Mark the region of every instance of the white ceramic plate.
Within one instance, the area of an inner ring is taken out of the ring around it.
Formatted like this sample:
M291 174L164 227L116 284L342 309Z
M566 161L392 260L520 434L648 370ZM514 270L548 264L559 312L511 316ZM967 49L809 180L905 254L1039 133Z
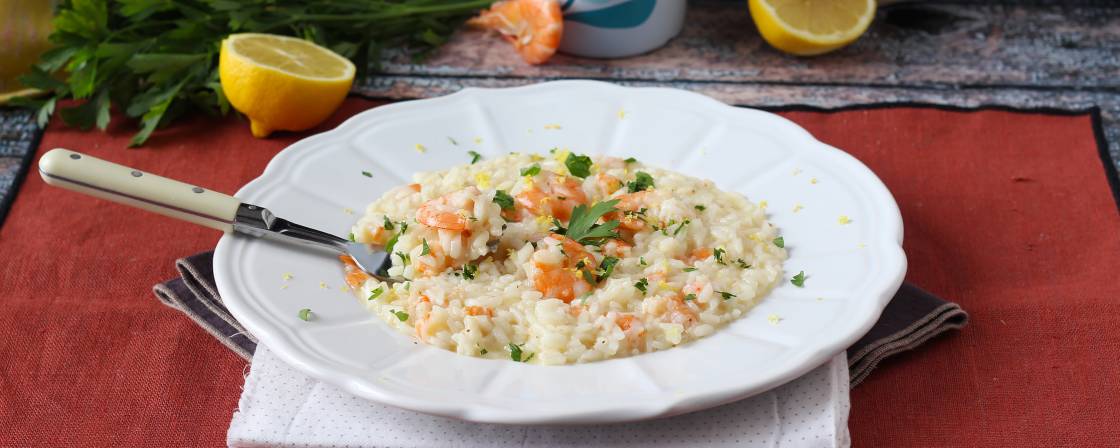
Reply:
M381 323L345 290L341 268L334 257L230 235L221 238L214 258L218 288L232 314L285 361L316 378L373 401L418 411L475 421L518 424L620 422L689 412L751 396L798 377L846 348L868 330L903 280L906 262L901 246L902 224L898 207L881 181L854 157L820 142L792 122L767 112L732 107L695 93L663 88L626 88L599 82L563 81L510 89L468 89L445 97L392 104L358 114L335 129L298 142L275 156L262 175L237 193L241 199L270 208L280 216L343 236L368 204L391 187L410 182L413 172L443 169L469 161L468 149L491 157L511 151L542 152L554 147L639 158L644 162L714 181L721 188L745 193L753 202L767 201L770 219L780 228L791 256L785 265L786 280L749 313L713 335L675 349L639 356L571 366L542 366L467 357L419 344ZM788 278L803 269L808 276L803 289L791 285ZM296 316L301 308L311 308L317 319L305 323Z

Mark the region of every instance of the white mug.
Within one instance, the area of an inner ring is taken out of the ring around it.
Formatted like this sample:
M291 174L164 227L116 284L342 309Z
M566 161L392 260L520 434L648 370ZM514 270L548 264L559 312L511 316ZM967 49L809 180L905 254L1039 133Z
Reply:
M574 55L597 58L615 58L637 55L660 47L679 33L683 25L687 0L559 0L564 14L564 29L559 51Z

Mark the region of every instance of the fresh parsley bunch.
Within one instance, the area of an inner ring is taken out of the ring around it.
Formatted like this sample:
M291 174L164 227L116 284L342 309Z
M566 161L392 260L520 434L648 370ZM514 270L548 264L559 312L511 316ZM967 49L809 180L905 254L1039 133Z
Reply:
M50 92L49 98L22 98L18 102L37 109L38 123L44 126L62 98L84 100L78 105L58 110L65 123L85 130L95 126L103 131L109 124L111 104L141 123L131 143L135 146L143 144L152 131L195 109L221 116L230 110L218 80L217 61L221 40L231 33L253 32L292 35L311 40L355 61L360 76L369 68L375 69L383 49L400 48L418 57L443 43L459 23L494 0L64 0L58 8L50 41L55 45L21 81L27 86Z

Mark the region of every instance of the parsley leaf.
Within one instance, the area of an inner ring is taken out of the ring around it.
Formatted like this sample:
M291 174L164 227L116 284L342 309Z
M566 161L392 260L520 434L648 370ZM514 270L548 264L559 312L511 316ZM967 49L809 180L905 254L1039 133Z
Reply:
M647 266L648 264L644 258L645 257L640 257L639 260L639 265L642 266Z
M486 355L488 352L488 350L484 348L482 348L479 353L481 354L479 355Z
M713 291L721 295L723 300L728 300L734 297L736 297L737 296L729 292L717 291Z
M503 190L496 190L493 202L498 204L501 209L505 211L512 210L515 208L514 198L505 191Z
M373 290L368 298L371 301L376 299L381 296L384 292L384 287L380 286L379 287Z
M473 164L477 163L482 158L481 154L473 150L468 151L468 153L471 157L470 163Z
M693 267L687 267L682 269L684 273L685 272L692 272L697 270L697 268Z
M527 168L523 168L519 171L521 176L534 176L540 173L541 169L539 164L534 164Z
M401 260L403 266L405 266L409 265L410 261L410 255L397 251L399 252L395 252L395 253Z
M804 287L804 283L806 278L804 271L800 271L797 275L793 276L791 280L791 283L799 287Z
M389 219L387 215L383 217L383 226L382 224L383 229L388 230L394 230L394 226L392 222Z
M600 263L598 271L597 282L601 282L607 278L611 275L616 264L620 261L617 257L607 256L606 255Z
M780 248L784 248L784 237L780 236L773 240L773 244L778 247Z
M630 182L627 184L628 192L633 193L646 190L654 187L654 180L649 174L641 171L637 171L635 180Z
M449 142L453 145L458 146L458 142L453 138L449 136L447 138ZM473 152L472 150L471 152Z
M674 237L678 235L684 227L686 225L690 223L690 219L684 219L673 233Z
M695 300L696 298L695 294L690 294L692 293L685 295L683 299L684 301L688 301Z
M511 360L518 362L527 362L533 357L533 353L530 353L527 357L523 357L524 353L522 349L521 345L515 344L511 342L508 345L509 351L510 349Z
M643 294L647 293L648 281L647 279L643 277L639 281L634 284L634 287L641 291Z
M736 263L740 268L744 269L748 269L752 267L753 266L747 263L741 258L740 258L736 260Z
M626 159L623 161L627 164L630 164L638 162L637 161L637 159L633 157L630 157Z
M698 204L694 206L695 209L699 211L703 211L707 208L703 205Z
M402 322L406 321L409 319L409 315L407 312L401 311L393 311L393 314Z
M355 236L353 232L350 232L348 236L348 240L352 242L356 242Z
M371 179L372 175L369 171L361 171L361 174L366 177Z
M569 153L568 157L565 160L565 165L573 176L584 179L590 175L590 170L593 163L590 157L583 155L577 155L573 153Z
M471 280L475 278L478 268L478 266L474 264L464 264L462 275L464 279Z
M567 237L581 244L597 245L602 243L604 239L617 238L618 234L614 231L620 223L616 220L612 220L596 225L597 220L603 216L615 210L615 206L619 203L618 199L595 203L590 208L586 205L582 204L575 207L572 212L568 228L562 233Z
M596 279L590 271L586 269L579 269L580 274L581 273L582 277L588 284L592 285L596 285Z
M386 243L385 248L386 252L392 253L396 243L397 243L399 238L402 233L403 235L403 229L402 232L394 234L392 238Z
M713 254L718 264L726 264L723 259L723 255L724 255L726 251L722 248L718 248L714 249Z
M305 308L298 311L298 318L304 321L310 321L313 315L311 310L307 308Z
M422 250L420 254L421 256L428 255L430 252L430 248L427 242L425 237L425 239L422 239Z

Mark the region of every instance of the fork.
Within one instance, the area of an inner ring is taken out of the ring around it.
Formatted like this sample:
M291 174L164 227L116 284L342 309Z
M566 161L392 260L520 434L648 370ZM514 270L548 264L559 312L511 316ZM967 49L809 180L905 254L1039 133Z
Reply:
M38 167L40 175L47 184L142 209L227 232L297 244L331 251L352 257L359 267L379 280L392 281L387 271L391 264L390 254L382 248L352 241L280 218L264 207L247 203L231 196L117 164L71 150L56 147L41 156Z

